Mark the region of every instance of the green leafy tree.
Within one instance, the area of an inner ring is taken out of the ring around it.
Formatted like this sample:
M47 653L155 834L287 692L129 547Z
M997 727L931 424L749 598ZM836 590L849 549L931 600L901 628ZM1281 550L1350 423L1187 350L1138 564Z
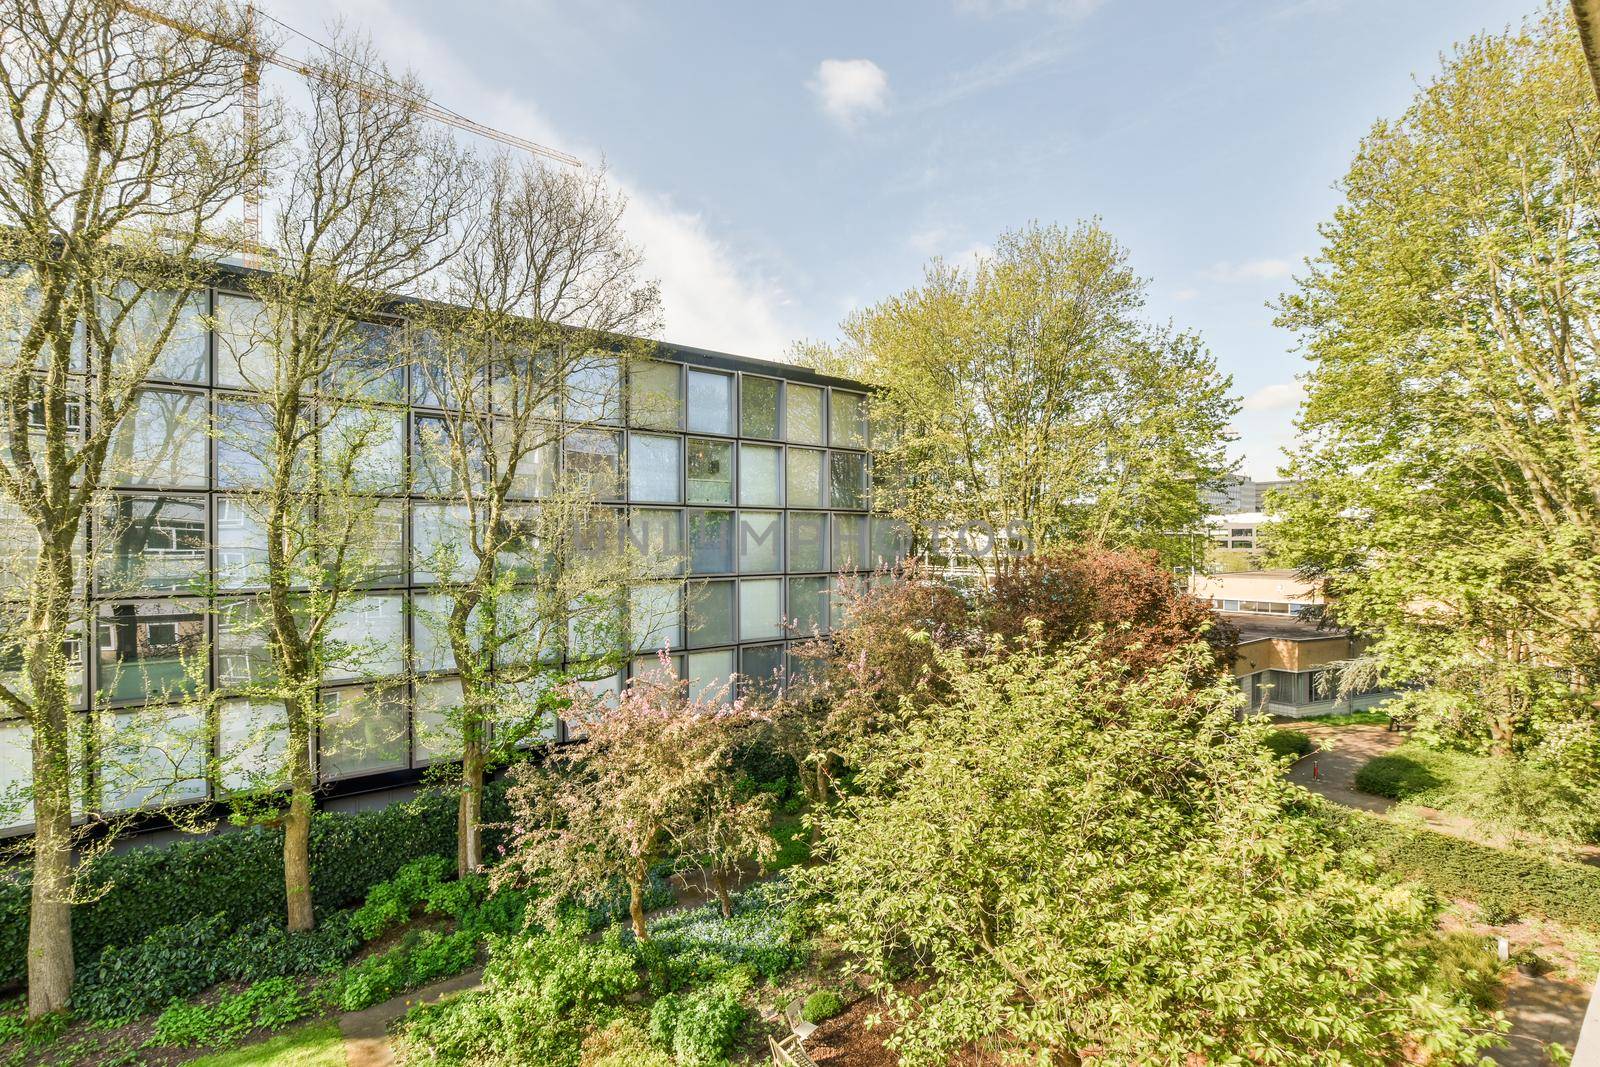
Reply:
M1311 365L1292 474L1305 485L1276 499L1285 521L1275 528L1274 555L1322 579L1337 621L1375 634L1374 661L1391 682L1428 683L1430 711L1479 724L1470 732L1507 754L1538 738L1541 722L1590 716L1582 695L1600 681L1600 399L1595 389L1600 315L1596 276L1600 109L1586 80L1583 55L1566 8L1553 5L1519 29L1472 39L1456 48L1402 116L1373 126L1341 184L1346 201L1322 228L1323 246L1281 308L1281 323L1298 332Z
M265 158L267 139L246 137L228 112L246 26L238 11L205 1L163 4L165 13L203 29L193 36L148 22L117 3L10 0L0 7L0 90L7 119L0 127L0 313L7 342L0 360L0 490L20 536L6 551L29 561L5 614L3 715L24 719L31 739L31 801L34 814L29 960L29 1010L34 1016L66 1006L75 973L70 928L76 841L72 829L73 781L81 772L72 730L76 670L67 649L84 647L80 536L106 475L114 441L140 400L139 383L154 365L229 242L223 212L254 181Z
M803 345L802 358L855 375L879 388L872 401L879 470L896 472L874 488L884 509L926 531L937 523L983 521L998 531L1020 521L1036 542L1151 547L1181 560L1205 510L1200 492L1228 469L1224 453L1228 422L1237 406L1222 375L1196 335L1140 321L1146 285L1128 266L1128 252L1095 220L1072 228L1032 225L1000 235L992 255L967 270L936 260L927 267L922 285L850 316L843 325L846 341L840 349Z
M897 1028L889 1040L907 1065L946 1063L957 1050L973 1045L1008 1062L1097 1063L1206 1062L1390 1064L1426 1053L1436 1062L1475 1062L1493 1023L1437 975L1431 941L1435 910L1417 891L1377 881L1358 854L1341 854L1326 821L1309 812L1261 741L1265 725L1235 721L1236 691L1215 679L1211 649L1199 644L1139 676L1132 674L1091 641L1048 652L1024 644L966 656L944 652L947 692L897 729L877 733L855 752L853 789L821 817L821 863L803 876L820 893L828 926L873 978Z

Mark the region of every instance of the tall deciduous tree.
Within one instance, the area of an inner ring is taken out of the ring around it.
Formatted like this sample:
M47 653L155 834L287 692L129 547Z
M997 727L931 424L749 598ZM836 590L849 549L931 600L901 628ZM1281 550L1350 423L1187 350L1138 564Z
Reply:
M1345 202L1322 230L1324 246L1282 308L1281 323L1299 332L1311 365L1293 474L1307 484L1278 501L1287 519L1275 532L1278 557L1322 578L1339 621L1377 633L1374 653L1392 680L1435 684L1431 707L1477 721L1499 751L1511 752L1548 700L1553 672L1586 691L1600 681L1600 396L1597 209L1600 205L1600 107L1587 83L1583 55L1565 7L1552 6L1518 30L1473 39L1458 47L1400 118L1379 122L1364 139L1342 184Z
M1015 645L976 656L944 652L945 694L895 730L877 733L857 752L852 790L820 815L822 863L801 874L820 894L828 926L873 978L897 1026L890 1042L907 1065L940 1064L966 1046L1031 1063L1138 1062L1400 1062L1424 1046L1441 1062L1464 1062L1485 1043L1490 1021L1437 979L1429 942L1435 912L1420 894L1373 881L1363 868L1342 858L1323 820L1307 815L1261 740L1263 723L1235 721L1236 692L1229 681L1196 690L1194 680L1214 676L1210 649L1197 644L1141 675L1127 671L1092 641L1051 651Z
M617 471L557 463L564 445L608 444L612 462L620 462L625 383L650 346L639 339L658 328L657 288L640 277L640 253L621 235L622 200L608 190L602 172L587 175L501 160L490 165L466 248L448 267L447 308L418 310L414 373L442 407L418 441L419 465L441 483L418 488L451 496L451 538L441 541L430 564L444 606L422 618L448 648L460 681L460 701L442 708L450 745L460 749L458 866L463 874L482 866L481 815L485 769L508 758L549 715L545 695L570 678L600 678L617 672L630 646L622 630L630 607L648 614L651 598L629 596L639 582L675 580L679 570L678 545L634 543L624 536L620 513L591 503L617 485ZM652 633L662 620L635 618L635 628Z
M70 905L73 888L71 688L66 647L83 643L84 605L76 599L77 547L86 511L102 485L108 451L193 292L205 285L226 243L220 231L225 210L258 175L266 143L243 135L231 118L247 25L229 5L193 0L161 4L163 12L203 31L190 35L147 21L110 0L11 0L0 7L0 88L6 111L0 126L0 261L7 265L3 296L10 340L0 364L5 446L0 452L0 494L26 517L28 552L34 564L6 643L21 670L0 689L6 710L24 717L32 734L33 872L29 956L29 1011L36 1015L66 1006L73 978Z
M965 270L936 259L926 270L922 285L853 315L842 325L847 341L841 349L802 348L801 356L857 376L879 387L872 400L879 470L896 472L877 486L878 499L889 511L921 528L952 521L983 521L998 531L1020 520L1038 544L1067 542L1155 548L1181 559L1204 512L1201 491L1226 471L1227 424L1237 405L1197 335L1140 321L1146 284L1128 266L1128 252L1096 221L1070 228L1033 225L1000 235L992 254Z
M277 817L284 830L284 868L289 928L302 931L314 925L309 862L310 829L317 778L315 743L323 706L318 690L330 672L367 673L361 662L376 650L337 636L338 624L383 561L377 529L385 517L370 495L395 489L403 468L403 418L383 404L403 401L405 351L373 323L389 311L394 293L414 291L454 250L461 209L472 193L465 157L445 131L430 124L414 105L424 97L414 81L391 82L383 95L364 91L365 79L389 77L383 63L364 41L340 40L310 64L307 108L289 125L295 158L271 204L275 211L263 272L248 281L256 306L242 308L224 330L230 340L224 360L245 394L241 413L218 426L225 439L245 438L256 481L244 503L265 536L265 576L256 616L272 660L271 680L256 695L282 706L286 723L287 807Z

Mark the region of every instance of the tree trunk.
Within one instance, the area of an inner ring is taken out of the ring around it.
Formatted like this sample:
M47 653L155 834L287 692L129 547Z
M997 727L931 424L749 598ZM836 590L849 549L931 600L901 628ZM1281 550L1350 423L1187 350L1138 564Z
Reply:
M71 995L75 971L71 906L74 872L71 817L72 773L69 702L63 639L67 631L68 598L72 583L71 540L64 549L44 543L37 563L40 573L35 600L30 607L28 637L23 654L34 697L32 760L35 823L28 951L28 1015L33 1018L66 1008Z
M1591 79L1598 97L1600 95L1600 0L1572 0L1572 6L1580 38L1583 46Z
M720 867L713 870L712 875L712 880L714 891L719 901L723 917L732 918L732 908L727 873Z
M464 877L480 869L483 864L481 831L483 794L485 773L483 752L475 731L467 730L464 735L462 778L458 810L458 877Z
M298 713L292 714L289 735L291 770L291 788L289 809L284 825L284 872L287 906L287 926L290 931L309 931L315 926L310 865L309 839L314 805L314 771L311 764L308 718L301 708Z
M648 933L643 902L644 886L646 871L637 870L629 876L631 923L636 940L641 943L648 942Z

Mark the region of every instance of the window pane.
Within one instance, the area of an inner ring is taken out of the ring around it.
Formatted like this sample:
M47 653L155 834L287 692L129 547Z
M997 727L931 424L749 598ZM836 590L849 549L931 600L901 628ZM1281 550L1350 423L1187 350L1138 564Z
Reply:
M788 546L790 571L824 571L828 569L828 515L793 512L789 514Z
M107 809L120 810L198 800L207 797L206 766L210 749L201 711L190 706L177 709L157 708L105 713L99 717L101 729L95 769L101 785L101 801Z
M323 389L330 395L346 398L362 398L397 403L403 402L406 396L404 354L395 344L396 328L386 324L354 321L341 339L341 346L322 384Z
M780 521L781 515L775 512L740 512L738 533L740 569L741 573L755 573L778 572L782 570L782 529Z
M691 574L717 574L733 572L734 548L733 513L726 511L700 511L689 513L689 537Z
M268 642L269 622L255 600L238 600L219 603L218 608L217 633L217 684L221 689L271 683L276 678L276 665Z
M688 403L687 424L689 431L729 435L733 433L732 414L732 377L727 374L690 369L687 373L688 383Z
M676 503L680 498L679 474L680 470L680 438L631 434L629 441L629 488L631 500Z
M731 581L691 583L687 596L688 647L702 647L732 643L734 639L734 609L735 583Z
M691 439L687 443L687 467L688 491L687 502L693 504L733 504L733 446L731 442Z
M326 485L335 490L346 488L363 493L395 493L403 487L404 419L399 410L375 408L371 409L344 408L333 415L323 427L321 467L326 473Z
M99 591L116 594L148 590L171 591L204 583L207 576L207 541L205 497L117 494L104 499L99 508L97 532L102 547L96 568Z
M223 792L275 787L284 781L283 755L287 745L287 715L283 704L234 699L221 701L219 715L219 784Z
M785 428L788 441L803 444L825 444L823 416L823 392L821 388L802 385L791 382L785 385Z
M870 529L872 562L873 566L884 565L893 566L905 557L909 550L909 537L903 524L893 519L882 516L872 516Z
M732 697L731 679L734 672L734 654L732 650L711 651L692 653L687 656L688 693L691 699L729 701Z
M116 431L106 465L118 484L184 488L204 488L207 482L207 443L209 439L206 398L200 394L148 389L140 392L132 407Z
M372 595L345 599L335 611L329 633L331 649L330 664L324 672L324 680L342 680L363 677L384 677L401 674L405 670L404 597L400 595Z
M204 319L207 303L206 293L193 293L184 301L165 343L150 369L148 377L203 384L209 380L207 334ZM171 319L177 294L169 292L149 292L137 297L132 287L119 287L118 296L108 301L110 311L116 314L127 301L134 301L123 326L118 352L114 362L121 368L149 357L154 344Z
M774 447L744 444L740 446L739 478L740 488L740 504L745 506L776 507L782 505L782 449Z
M780 637L783 631L783 622L781 611L782 580L777 578L766 579L742 580L739 584L739 633L741 641L756 640Z
M572 423L619 422L621 403L621 369L615 357L598 353L589 353L574 359L569 367L566 378L567 391L564 416Z
M742 377L740 412L740 436L774 439L778 437L778 420L780 383L776 380L746 375Z
M630 624L635 651L644 652L679 649L683 644L681 620L682 596L681 586L675 584L653 584L636 587L630 590Z
M407 566L404 538L406 521L404 501L388 500L384 501L367 501L361 504L371 512L358 533L359 544L352 546L355 551L354 561L365 585L387 585L404 584Z
M510 496L527 499L547 497L553 495L556 479L556 451L554 442L547 442L528 451L519 462L513 476Z
M782 644L746 647L741 650L741 662L740 673L745 680L745 689L769 692L775 692L782 688L782 671L784 652Z
M863 397L859 394L849 393L833 390L831 396L829 416L830 440L835 447L864 448L866 444Z
M461 705L464 698L460 678L442 678L418 681L415 688L413 765L420 766L437 759L458 759L461 754L459 719L455 712Z
M268 323L261 304L253 299L221 293L216 293L214 306L216 351L216 383L221 386L266 390L273 383L274 367L272 355L267 343Z
M470 566L470 546L469 542L470 518L466 506L418 502L413 505L412 526L412 568L416 584L425 584L440 580L458 580L465 577Z
M448 634L449 618L455 603L453 596L437 593L418 593L411 598L411 636L414 669L420 673L455 671L457 663ZM467 639L469 647L476 651L481 651L483 644L481 633L481 607L475 609L468 617Z
M824 453L818 450L795 448L789 448L787 460L787 474L788 506L797 508L826 506L824 481Z
M323 695L323 715L318 743L322 778L331 779L404 767L407 762L407 712L402 694L396 690L357 687L337 690Z
M412 468L413 488L416 493L443 495L454 494L459 488L459 476L464 473L479 481L482 477L481 442L470 429L465 430L467 441L458 454L452 439L460 427L459 423L454 427L445 418L434 416L415 416L412 443Z
M829 596L829 579L825 576L813 577L798 577L789 579L789 596L787 616L800 636L827 632L829 628L828 600Z
M682 393L682 368L678 364L655 361L636 362L630 369L630 417L633 425L652 429L675 430L679 428Z
M681 512L662 509L634 509L629 520L629 538L634 550L652 560L657 561L682 556Z
M215 424L217 476L217 485L227 488L266 486L270 478L275 454L275 438L271 412L263 406L241 401L218 399ZM301 461L297 474L304 476L305 465Z
M864 566L867 560L867 517L859 515L833 515L834 539L833 570L838 571L852 570Z
M220 588L233 589L262 586L267 581L267 549L265 528L253 505L244 500L227 497L217 497L216 539L217 563L216 581Z
M621 434L611 431L587 429L570 431L565 440L566 474L588 494L599 499L615 499L619 495L621 476Z
M98 695L113 701L172 700L192 695L206 682L207 664L205 615L199 602L145 601L134 603L102 604L98 610L96 643L99 668Z
M831 490L832 506L836 508L863 509L866 505L865 481L866 477L864 456L857 453L834 452L830 454Z

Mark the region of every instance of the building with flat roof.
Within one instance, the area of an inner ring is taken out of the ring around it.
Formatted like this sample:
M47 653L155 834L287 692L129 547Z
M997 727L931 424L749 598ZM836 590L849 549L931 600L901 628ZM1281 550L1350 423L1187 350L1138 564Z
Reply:
M909 541L900 525L871 514L872 461L863 385L790 365L663 343L628 381L618 380L615 414L568 436L552 463L596 473L598 502L637 545L663 546L685 560L683 580L651 594L651 609L661 613L636 668L654 667L660 647L694 692L710 692L737 678L766 678L783 668L793 639L831 628L837 574L903 558ZM208 429L214 422L240 426L250 404L241 365L207 324L251 315L251 298L223 281L193 300L117 439L128 461L107 493L110 509L124 519L95 551L96 573L87 576L88 617L71 647L89 807L110 811L207 800L225 793L228 782L212 780L212 755L235 743L247 718L263 711L227 694L262 671L266 649L220 624L230 612L245 610L264 578L265 533L240 502L251 486L249 467ZM425 479L418 443L441 422L441 401L417 373L397 368L393 395L372 406L387 423L372 493L381 518L378 551L393 562L339 618L346 637L378 648L378 660L360 675L329 674L323 693L327 709L318 746L320 779L332 793L403 785L448 753L429 750L418 728L460 697L448 652L414 614L435 595L423 559L450 531L451 495ZM158 751L117 753L122 767L151 762L149 779L170 778L170 786L123 789L101 761L102 725L138 715L161 684L189 684L215 697L203 711L167 705L159 731L170 741ZM24 721L0 719L0 793L30 780L30 729ZM653 391L648 420L629 402L638 386ZM366 344L382 344L400 325L372 323ZM620 691L631 671L592 684L601 693ZM25 810L11 820L10 832L26 832L32 816ZM530 477L525 499L535 504L546 481ZM564 739L565 725L551 722L545 738ZM342 747L341 738L357 735L369 743ZM0 531L20 528L7 514Z

